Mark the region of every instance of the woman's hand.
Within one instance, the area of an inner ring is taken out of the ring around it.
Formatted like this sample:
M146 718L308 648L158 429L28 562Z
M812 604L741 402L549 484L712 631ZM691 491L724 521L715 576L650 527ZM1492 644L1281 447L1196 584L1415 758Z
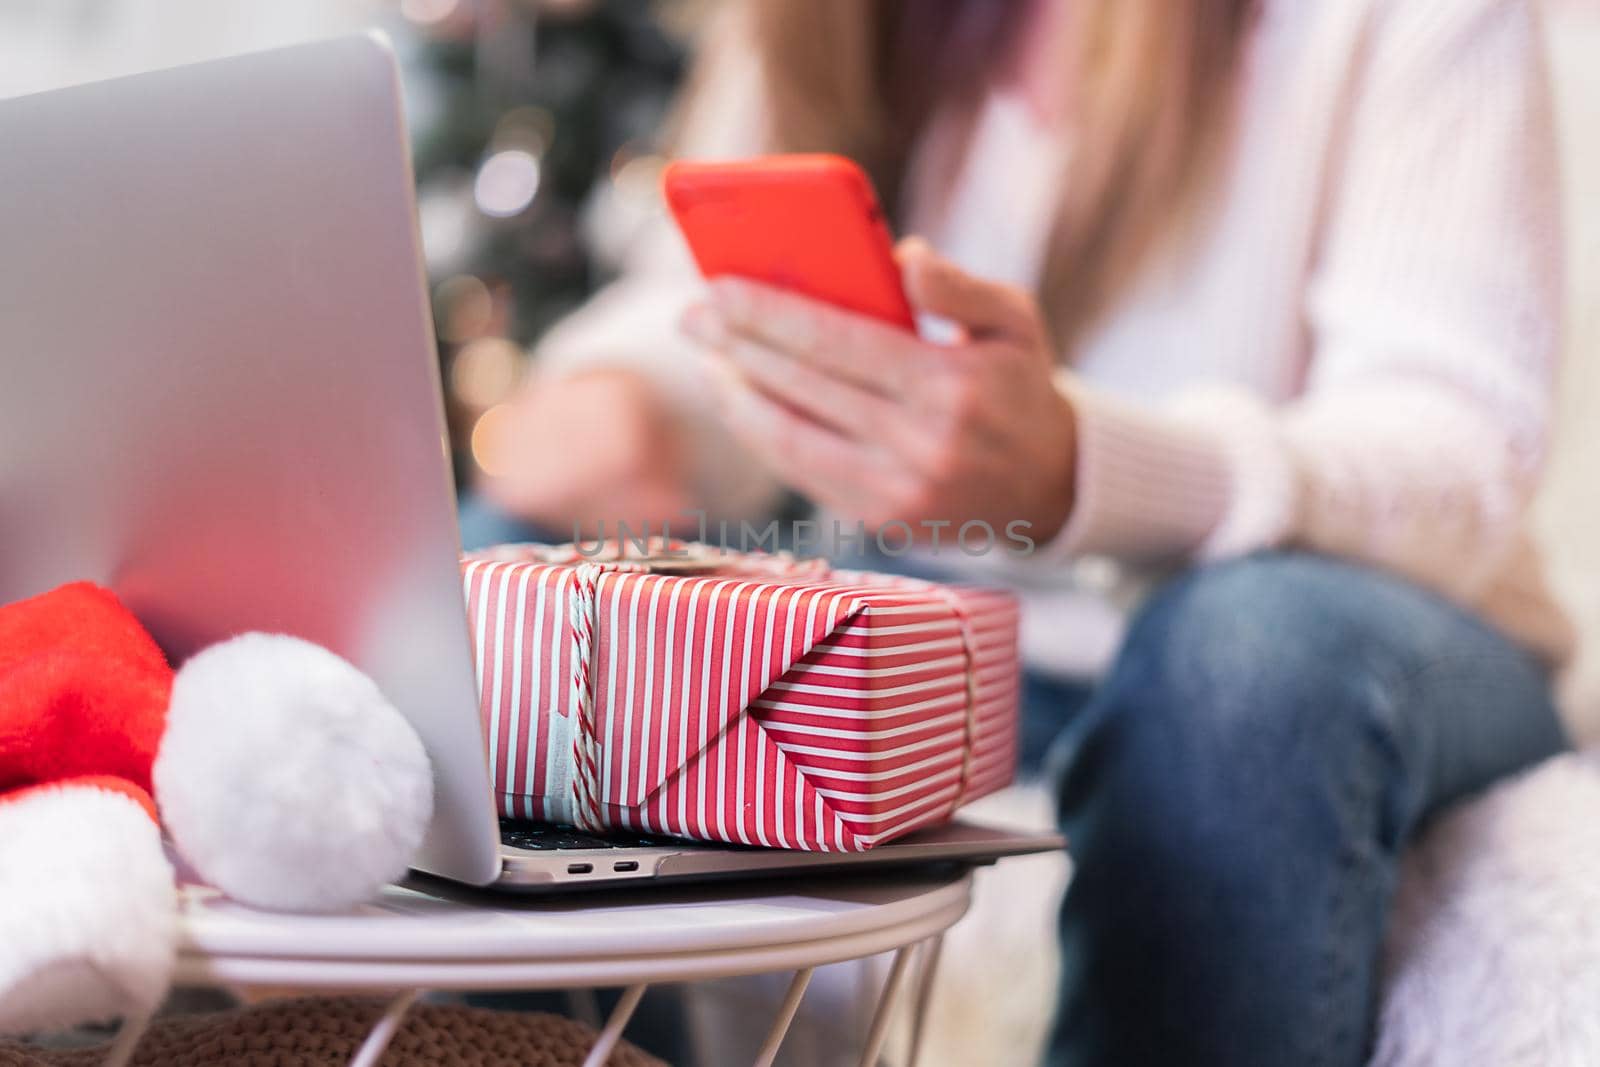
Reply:
M955 344L934 344L883 323L752 282L724 278L712 284L710 300L690 308L682 324L687 334L705 345L730 427L786 482L832 512L863 519L871 530L900 519L921 532L981 519L999 532L1015 521L1027 522L1027 536L1042 542L1059 532L1072 507L1075 433L1072 408L1052 382L1053 359L1042 317L1032 297L1021 290L973 278L935 254L925 242L911 238L897 249L907 294L916 310L952 320L962 331Z
M595 370L568 378L535 381L521 393L484 446L493 474L486 478L484 490L501 508L566 537L571 530L592 537L602 521L612 537L619 519L635 525L643 520L654 530L667 520L679 518L691 505L678 430L648 381L627 370Z

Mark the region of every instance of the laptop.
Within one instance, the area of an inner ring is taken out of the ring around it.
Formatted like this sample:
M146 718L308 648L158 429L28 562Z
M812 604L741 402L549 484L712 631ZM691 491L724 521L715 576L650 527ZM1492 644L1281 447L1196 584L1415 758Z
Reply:
M246 629L291 633L331 648L369 674L416 728L434 763L437 805L416 869L460 883L528 890L586 888L934 861L973 862L1061 847L1059 836L955 825L854 854L753 850L642 838L595 839L565 828L500 822L493 803L462 587L455 503L396 62L385 40L369 34L0 101L0 521L0 603L32 595L71 580L90 579L114 588L175 660Z

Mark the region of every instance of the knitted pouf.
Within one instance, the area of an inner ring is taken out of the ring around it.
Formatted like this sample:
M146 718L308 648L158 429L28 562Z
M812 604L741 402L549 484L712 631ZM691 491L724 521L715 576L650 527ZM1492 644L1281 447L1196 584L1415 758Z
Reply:
M309 998L274 1001L243 1010L158 1020L141 1039L131 1067L343 1067L357 1051L385 1009L384 1001L364 998ZM448 1005L416 1004L408 1013L380 1061L386 1067L579 1067L595 1042L597 1032L582 1023L546 1013L515 1013ZM50 1051L0 1043L0 1067L93 1067L104 1060L105 1047ZM661 1061L622 1041L607 1060L608 1067L664 1067Z

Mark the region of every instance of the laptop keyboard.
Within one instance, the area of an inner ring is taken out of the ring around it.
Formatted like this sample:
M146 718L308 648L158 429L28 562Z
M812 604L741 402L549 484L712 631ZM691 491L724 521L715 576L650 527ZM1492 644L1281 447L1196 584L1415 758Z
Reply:
M677 839L656 837L624 831L605 835L592 834L567 825L549 824L502 818L500 822L501 839L504 845L534 851L548 851L582 849L619 849L648 847L694 848L697 844Z

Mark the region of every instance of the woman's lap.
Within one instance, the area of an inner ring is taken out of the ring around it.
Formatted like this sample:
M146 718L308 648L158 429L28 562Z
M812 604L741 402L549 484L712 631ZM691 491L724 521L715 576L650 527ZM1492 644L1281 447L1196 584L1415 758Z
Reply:
M1360 1064L1365 1058L1375 1006L1377 964L1399 855L1418 823L1436 808L1558 750L1563 744L1545 672L1530 656L1461 608L1380 572L1315 554L1269 553L1189 571L1155 595L1136 618L1115 664L1099 686L1030 677L1022 722L1024 772L1038 770L1046 748L1058 781L1060 817L1077 865L1061 916L1064 990L1050 1060L1060 1065ZM461 518L467 547L549 536L471 502Z
M1369 1040L1378 956L1399 853L1420 819L1439 806L1562 747L1545 671L1525 653L1462 609L1398 580L1355 565L1309 554L1272 553L1190 571L1155 596L1138 617L1111 672L1065 728L1049 763L1060 770L1060 811L1078 867L1061 915L1065 988L1051 1059L1059 1064L1360 1064Z

